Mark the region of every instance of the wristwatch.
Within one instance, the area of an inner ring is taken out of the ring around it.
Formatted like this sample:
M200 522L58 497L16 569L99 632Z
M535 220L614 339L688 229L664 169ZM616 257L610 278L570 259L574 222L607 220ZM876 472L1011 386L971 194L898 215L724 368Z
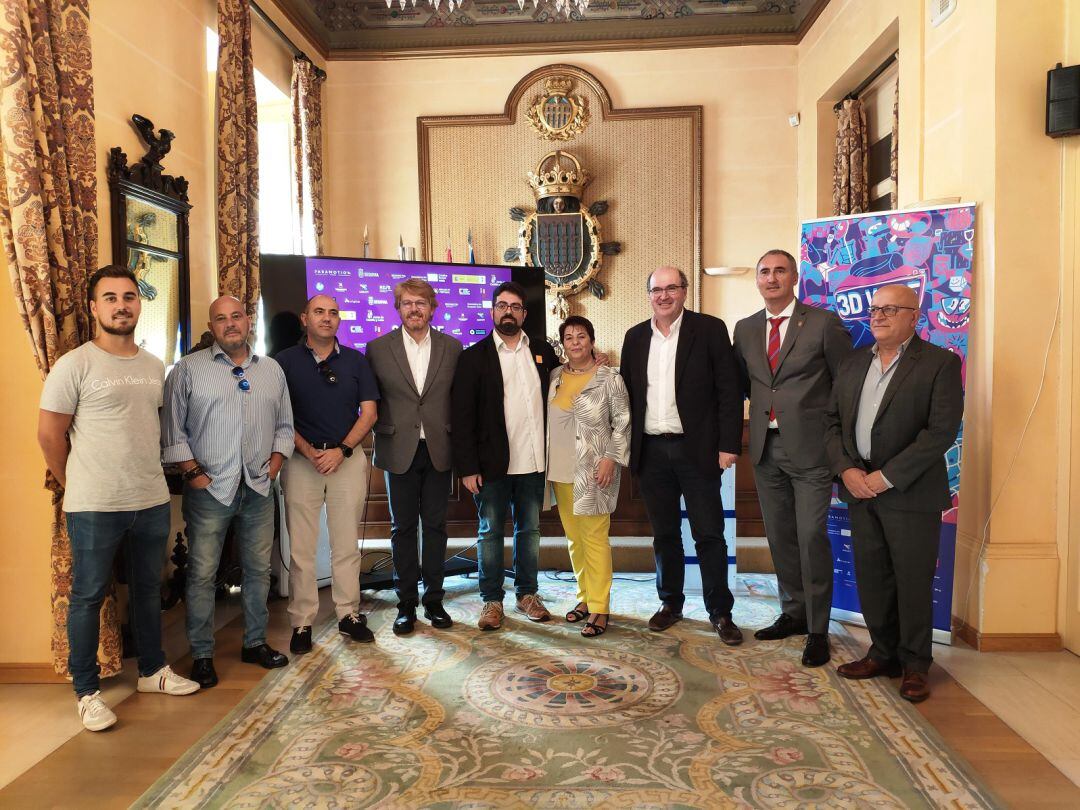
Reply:
M343 442L339 446L345 458L351 458L354 449Z

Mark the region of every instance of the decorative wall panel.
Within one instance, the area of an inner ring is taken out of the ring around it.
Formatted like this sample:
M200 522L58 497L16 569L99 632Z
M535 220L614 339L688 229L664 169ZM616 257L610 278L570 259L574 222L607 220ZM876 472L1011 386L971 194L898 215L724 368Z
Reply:
M597 278L607 291L602 301L585 291L569 298L571 313L587 316L596 326L598 348L617 354L626 329L649 316L645 282L650 271L667 263L682 268L691 279L690 306L698 308L698 278L701 262L702 108L698 106L616 110L605 87L591 73L570 65L552 64L531 72L514 87L502 113L418 118L422 252L427 260L444 260L448 237L459 262L464 256L466 229L472 229L477 263L503 263L503 250L518 245L518 224L509 218L511 206L534 211L536 202L526 176L555 147L574 154L593 178L582 196L583 207L601 199L610 203L603 219L603 240L621 242L621 255L606 256ZM555 75L573 78L572 94L582 96L589 106L589 122L584 131L557 143L542 139L527 121L528 110L543 93L544 79ZM549 335L558 326L549 313Z

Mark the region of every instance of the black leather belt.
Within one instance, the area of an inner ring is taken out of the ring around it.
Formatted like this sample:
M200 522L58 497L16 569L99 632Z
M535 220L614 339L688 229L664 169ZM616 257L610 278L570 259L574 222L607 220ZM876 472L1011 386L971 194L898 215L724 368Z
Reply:
M647 438L668 441L682 440L684 438L684 434L680 433L664 433L660 434L645 434Z
M775 428L770 427L766 429L768 434L779 435L780 431L779 427Z
M325 442L323 443L311 443L312 448L318 450L325 450L334 449L340 447L340 443L329 443Z

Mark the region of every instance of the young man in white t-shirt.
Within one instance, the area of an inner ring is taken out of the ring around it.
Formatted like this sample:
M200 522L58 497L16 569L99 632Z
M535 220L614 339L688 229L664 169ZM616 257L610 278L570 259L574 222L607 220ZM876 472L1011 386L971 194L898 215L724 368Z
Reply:
M47 376L40 404L38 438L48 467L64 489L64 507L72 554L72 585L68 615L69 667L83 725L93 732L115 725L116 717L100 696L97 656L100 608L111 577L114 556L124 542L133 631L138 650L138 691L184 696L200 689L197 683L175 674L166 663L161 644L160 581L170 524L169 494L161 467L159 410L162 404L164 367L160 360L135 344L134 331L142 308L133 271L115 264L96 270L89 282L90 311L98 323L97 337L62 356Z

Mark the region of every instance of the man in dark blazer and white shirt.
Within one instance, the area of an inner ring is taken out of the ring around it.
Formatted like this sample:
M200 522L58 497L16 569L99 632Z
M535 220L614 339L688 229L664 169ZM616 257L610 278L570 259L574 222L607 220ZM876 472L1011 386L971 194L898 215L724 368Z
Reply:
M437 304L434 290L427 281L411 277L395 286L395 305L403 326L370 342L365 353L378 381L381 396L379 417L374 427L373 464L384 470L392 525L391 543L399 614L393 624L393 633L404 636L414 630L417 604L422 601L425 616L435 628L450 628L452 620L442 605L444 568L447 542L446 516L452 472L450 395L453 378L462 348L460 341L431 328L430 324ZM423 523L422 551L418 558L418 521ZM422 575L424 586L423 599L419 597L418 582Z
M680 497L684 498L702 577L704 603L721 641L731 646L742 642L742 634L731 618L734 599L727 582L728 563L720 489L721 473L734 463L741 449L743 399L737 363L724 322L716 318L684 309L689 281L683 272L675 267L661 267L651 274L646 284L654 317L628 330L622 349L620 369L631 398L631 471L638 476L653 531L660 608L649 620L649 629L662 632L682 618L685 565L681 532Z
M770 250L757 263L756 282L766 308L736 323L733 342L743 371L745 392L750 396L750 431L749 454L779 587L782 612L773 624L754 633L758 640L775 640L808 633L802 659L805 666L821 666L830 660L828 637L833 581L832 553L826 525L833 481L823 441L823 417L839 362L851 351L851 337L835 312L806 305L794 296L799 277L793 255L782 250Z
M492 303L493 333L462 352L453 383L452 396L453 409L452 438L454 465L464 487L473 495L479 512L479 586L484 605L477 625L483 630L497 630L503 622L503 530L508 508L513 516L516 610L532 621L545 621L551 618L538 593L539 513L544 498L546 409L550 373L559 364L553 349L543 340L531 341L522 329L526 315L526 291L516 282L505 282L495 290Z
M841 478L840 496L849 506L859 600L873 642L865 658L838 667L838 674L851 680L903 674L900 696L915 703L930 696L926 675L932 660L932 588L938 555L942 511L952 507L945 456L957 436L963 413L962 363L958 355L923 341L914 332L920 316L918 296L908 286L892 285L880 288L873 296L870 325L876 343L853 352L841 363L825 417L827 450L832 471Z

